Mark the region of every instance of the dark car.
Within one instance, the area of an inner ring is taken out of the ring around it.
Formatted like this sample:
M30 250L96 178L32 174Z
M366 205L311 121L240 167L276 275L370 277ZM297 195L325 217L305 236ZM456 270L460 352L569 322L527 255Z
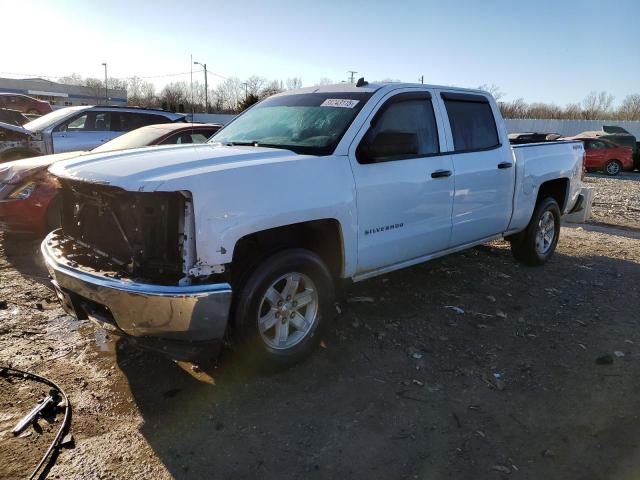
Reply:
M56 227L59 217L58 183L48 174L47 168L55 162L90 154L153 146L203 143L222 126L218 124L196 124L179 122L145 126L122 135L89 151L68 152L19 160L0 165L0 231L19 233L42 234Z
M4 109L0 108L0 122L18 126L24 125L30 121L27 117L20 112L15 110L8 109Z
M26 95L0 92L0 108L5 108L20 111L18 112L25 113L43 115L52 112L52 108L49 103Z

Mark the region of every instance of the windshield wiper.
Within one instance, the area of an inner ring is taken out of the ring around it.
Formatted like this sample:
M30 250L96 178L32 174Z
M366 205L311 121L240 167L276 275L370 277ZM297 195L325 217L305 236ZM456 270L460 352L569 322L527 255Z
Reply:
M231 142L222 142L223 145L228 146L252 146L256 147L275 148L281 148L279 149L285 148L284 146L275 144L261 143L257 141L246 141L238 142L235 141Z

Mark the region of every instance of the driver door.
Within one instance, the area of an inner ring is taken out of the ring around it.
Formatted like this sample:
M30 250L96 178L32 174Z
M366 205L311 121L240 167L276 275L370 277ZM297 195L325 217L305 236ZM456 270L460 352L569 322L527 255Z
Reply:
M427 90L412 90L388 95L367 121L352 145L350 155L356 185L358 212L358 274L405 262L446 249L449 245L452 225L451 220L454 188L452 156L440 154L440 145L446 143L439 127L430 94Z

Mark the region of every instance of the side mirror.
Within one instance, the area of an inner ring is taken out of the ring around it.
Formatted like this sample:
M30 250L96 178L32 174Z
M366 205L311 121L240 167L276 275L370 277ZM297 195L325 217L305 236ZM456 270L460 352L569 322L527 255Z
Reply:
M418 138L416 133L392 131L380 131L372 140L368 134L364 137L356 152L358 160L362 163L371 163L388 159L405 157L417 155L419 151Z

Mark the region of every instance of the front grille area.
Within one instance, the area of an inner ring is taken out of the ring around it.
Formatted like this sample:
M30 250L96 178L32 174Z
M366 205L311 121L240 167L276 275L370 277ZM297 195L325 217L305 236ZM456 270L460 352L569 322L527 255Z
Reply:
M182 277L182 223L184 208L184 198L179 192L130 192L115 187L62 179L62 231L73 251L73 261L93 269L111 271L137 280L164 283L175 283Z

